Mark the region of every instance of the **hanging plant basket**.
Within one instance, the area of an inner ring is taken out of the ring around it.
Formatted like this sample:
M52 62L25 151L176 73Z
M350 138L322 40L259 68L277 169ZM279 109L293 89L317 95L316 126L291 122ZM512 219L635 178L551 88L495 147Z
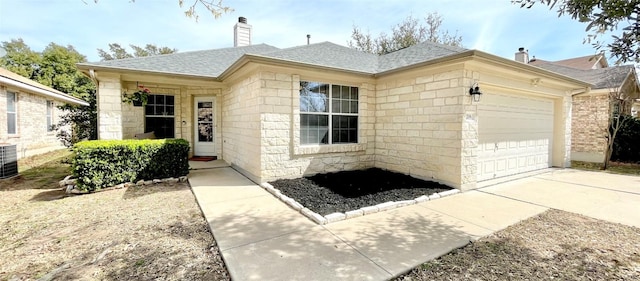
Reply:
M129 94L125 91L122 95L122 101L126 103L132 104L137 107L143 106L147 104L148 100L148 95L150 94L150 90L141 85L140 84L137 91L130 94Z

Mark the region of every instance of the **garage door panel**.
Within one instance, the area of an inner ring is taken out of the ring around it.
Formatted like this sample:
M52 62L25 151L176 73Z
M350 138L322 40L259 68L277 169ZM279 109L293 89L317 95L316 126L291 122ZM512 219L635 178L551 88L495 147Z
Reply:
M516 97L507 95L487 94L483 96L482 104L478 104L478 134L479 140L478 159L479 163L478 176L479 181L516 174L549 167L551 158L553 131L553 102L548 99Z

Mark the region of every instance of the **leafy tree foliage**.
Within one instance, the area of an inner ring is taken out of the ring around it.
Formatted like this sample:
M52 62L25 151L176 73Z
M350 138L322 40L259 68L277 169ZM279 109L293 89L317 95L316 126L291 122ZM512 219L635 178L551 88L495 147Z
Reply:
M95 91L95 86L90 79L77 70L75 63L86 62L86 57L77 52L73 46L63 46L51 43L40 53L31 50L22 39L14 39L0 43L8 53L0 59L0 65L13 72L65 93L84 100L90 103L90 107L66 105L59 107L65 111L56 127L58 128L68 126L72 127L71 134L58 129L58 136L64 144L68 146L82 139L97 139L97 118Z
M41 55L32 50L25 44L23 40L19 38L20 39L12 39L9 41L5 41L1 43L2 48L6 51L6 55L0 58L0 65L8 70L30 79L36 80L38 67L41 60Z
M378 37L373 38L369 32L365 33L357 26L353 27L351 38L348 42L349 47L366 52L380 55L385 54L427 41L454 46L461 46L462 37L455 34L451 34L447 31L441 31L442 17L437 12L433 13L429 13L422 24L419 19L409 16L402 22L392 27L391 35L382 32Z
M142 47L131 44L129 46L133 49L133 53L129 53L124 47L117 43L110 43L109 46L109 52L99 48L98 51L99 56L101 57L103 61L110 60L129 58L151 56L156 55L176 53L178 50L174 48L164 47L158 47L153 44L146 44L145 47Z
M592 43L597 50L608 49L610 56L616 58L616 63L619 64L630 62L640 63L640 0L512 0L512 3L518 4L522 7L531 8L534 4L538 3L549 6L550 9L557 9L558 16L569 15L574 19L583 22L588 23L586 31L590 33L584 41ZM606 32L615 32L612 36L613 41L605 46L604 43L597 41L598 36ZM619 24L624 24L618 31Z

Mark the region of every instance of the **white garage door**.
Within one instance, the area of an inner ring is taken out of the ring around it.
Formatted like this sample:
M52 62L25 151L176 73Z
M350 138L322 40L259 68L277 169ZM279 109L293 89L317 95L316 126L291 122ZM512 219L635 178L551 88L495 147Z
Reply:
M551 167L553 129L553 103L550 99L527 98L520 96L515 96L492 94L484 94L478 106L478 127L479 137L478 164L478 181L486 180Z

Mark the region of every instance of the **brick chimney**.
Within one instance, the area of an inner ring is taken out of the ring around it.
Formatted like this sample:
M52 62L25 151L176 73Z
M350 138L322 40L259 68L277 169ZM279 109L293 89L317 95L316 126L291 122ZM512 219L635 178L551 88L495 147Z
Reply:
M248 46L251 45L251 32L252 26L247 24L247 19L244 17L239 17L238 20L238 24L237 22L234 26L234 47Z
M517 50L519 51L515 53L515 60L524 63L529 63L529 58L528 51L526 51L524 47L521 47Z

